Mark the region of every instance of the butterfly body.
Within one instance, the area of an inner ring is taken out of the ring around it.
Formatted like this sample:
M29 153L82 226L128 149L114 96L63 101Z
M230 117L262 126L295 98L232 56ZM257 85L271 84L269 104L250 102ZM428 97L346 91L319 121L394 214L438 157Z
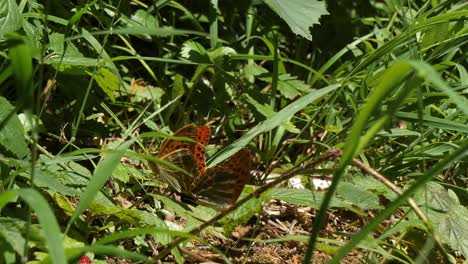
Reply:
M250 152L246 147L242 149L225 162L212 168L206 168L205 151L205 145L209 144L210 130L208 126L198 126L191 124L183 127L173 134L174 137L184 137L193 141L184 141L173 139L166 139L162 144L159 152L157 158L168 164L151 164L151 167L155 173L159 174L160 178L176 191L192 197L199 204L218 209L223 208L232 204L237 200L243 188L248 181L250 174L251 157Z

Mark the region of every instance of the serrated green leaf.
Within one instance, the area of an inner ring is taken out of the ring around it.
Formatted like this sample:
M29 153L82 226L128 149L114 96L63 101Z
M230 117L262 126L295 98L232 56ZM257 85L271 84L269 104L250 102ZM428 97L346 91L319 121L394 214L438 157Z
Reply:
M75 208L74 207L70 201L66 196L62 195L59 193L55 193L54 195L54 199L56 203L63 211L66 215L70 216L72 215Z
M10 218L6 217L0 217L0 236L5 242L9 244L14 251L21 256L23 256L24 248L26 242L22 234L21 230L24 228L17 219Z
M262 194L259 198L255 198L248 201L228 215L228 218L226 218L226 222L224 228L226 234L230 234L237 226L247 223L255 214L259 213L262 209L262 205L264 201L267 196L266 194ZM239 199L243 198L255 190L252 186L246 186L243 191Z
M307 0L290 0L286 1L278 0L263 0L266 4L276 12L289 26L294 33L300 35L308 40L312 40L312 36L310 33L310 28L315 24L319 24L319 18L323 15L327 15L326 5L325 1Z
M449 34L450 30L448 29L449 23L442 23L438 24L432 25L431 26L427 28L421 40L421 47L426 48L436 43L438 43L446 39L447 35Z
M35 185L38 185L37 186L53 192L58 192L67 195L79 195L81 192L75 188L69 187L64 184L58 179L58 175L50 171L40 169L42 170L36 170L35 181ZM22 173L20 175L28 179L30 174Z
M468 212L467 208L461 205L455 205L450 207L447 214L445 218L442 219L438 227L438 230L445 242L449 244L452 248L459 251L466 257L468 257Z
M0 1L0 39L5 33L12 32L17 30L21 27L22 17L20 11L17 4L15 0L6 0L4 1Z
M296 205L307 206L317 209L321 206L323 200L324 194L323 192L313 192L309 190L303 189L279 188L278 189L274 189L268 194L269 198L281 200L286 202L291 203ZM348 208L349 206L347 203L335 197L331 202L331 207L336 208Z
M28 150L25 139L24 134L24 130L18 117L13 106L4 98L0 96L0 149L2 154L8 157L23 158L26 154Z
M298 96L301 95L301 92L306 92L308 93L312 91L309 86L302 81L297 79L298 78L289 74L283 74L278 77L278 89L283 96L288 99L293 99ZM260 79L271 83L272 79L269 75L269 77L260 77Z
M180 53L182 57L191 61L199 63L211 63L210 58L206 50L200 43L193 41L188 41L183 44L183 45Z
M350 183L346 182L340 182L337 189L336 193L346 200L351 202L354 205L364 210L375 209L380 208L378 196L362 188Z

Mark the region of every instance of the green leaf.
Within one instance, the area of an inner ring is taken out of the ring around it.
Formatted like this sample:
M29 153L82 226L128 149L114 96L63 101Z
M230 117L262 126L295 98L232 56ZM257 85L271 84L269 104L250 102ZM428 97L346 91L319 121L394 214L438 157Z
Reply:
M134 24L138 24L144 26L153 27L153 26L158 24L158 20L152 15L145 10L139 9L131 16L132 22L137 22Z
M267 195L263 194L259 198L255 198L250 200L238 208L228 215L224 228L226 234L229 234L238 226L246 223L256 214L262 211L262 205ZM242 194L239 199L243 198L254 191L254 188L251 186L246 186L244 189Z
M135 169L134 167L126 165L127 164L118 164L118 165L114 171L113 176L114 179L118 180L123 183L128 183L130 179L130 173L132 173L132 170Z
M367 210L372 209L376 209L380 207L379 200L378 196L366 190L361 187L357 187L356 185L346 182L341 182L338 186L337 190L337 194L339 195L344 199L351 202L354 205L362 209Z
M326 5L325 1L320 2L315 0L290 0L286 1L280 0L262 0L282 18L289 26L294 33L300 35L308 40L312 40L312 36L309 29L314 24L319 24L319 18L323 15L327 15Z
M60 55L51 55L46 58L44 62L46 64L52 64L57 68L60 70L65 70L71 67L66 67L67 65L70 66L95 66L98 62L98 60L94 58L81 57L77 57L71 56L63 57Z
M49 35L49 42L50 40L49 48L59 54L63 54L64 50L65 52L64 57L83 57L83 55L75 45L71 42L66 43L66 50L64 46L65 41L65 37L64 34L57 33L53 33Z
M17 30L21 27L22 17L19 9L17 4L15 0L5 0L0 2L0 38L3 38L4 33L12 32Z
M468 257L468 212L467 208L461 205L455 205L450 207L447 214L445 218L442 219L438 227L438 230L445 242L451 246L455 250L460 251L465 257Z
M35 181L35 185L42 188L49 190L53 192L58 192L67 195L79 195L80 191L75 188L70 187L63 184L58 178L61 176L51 171L47 170L39 169L41 170L36 170ZM22 176L29 178L30 174L23 173Z
M281 200L290 203L297 205L303 206L307 206L316 209L320 208L320 206L323 200L324 194L323 192L314 192L309 190L303 189L281 188L273 189L269 194L269 198ZM331 203L331 207L336 208L347 208L350 206L342 200L335 197Z
M16 200L17 196L14 192L9 191L5 191L0 193L0 213L1 211L5 205L11 202Z
M189 60L193 62L204 64L210 64L211 62L210 58L207 51L206 50L200 43L193 41L188 41L183 44L183 45L180 53L182 57Z
M75 209L72 203L66 196L62 195L59 193L55 193L54 196L54 200L56 203L63 211L67 216L71 216L73 213Z
M53 263L67 263L63 246L62 236L59 225L51 208L48 201L37 191L33 189L20 189L15 191L17 195L21 197L35 212L43 230L45 235L46 246Z
M152 101L158 104L161 102L161 97L165 94L164 90L157 87L155 87L151 85L140 85L136 84L131 86L133 87L129 87L129 91L128 92L129 94L133 94L132 101L133 102L138 103L143 102L147 100Z
M381 131L376 134L380 136L391 137L399 137L416 136L420 136L420 133L418 132L407 129L393 128L388 131Z
M108 95L112 102L115 102L114 92L118 92L120 85L120 81L118 76L117 76L111 71L105 67L99 67L95 75L90 74L94 77L94 78L103 91Z
M16 219L5 217L0 217L0 240L4 240L8 244L9 244L14 251L21 256L23 256L24 248L26 242L23 236L21 231L24 227L21 222Z
M449 23L443 23L439 24L431 25L431 26L427 28L421 40L421 47L426 48L439 43L445 40L449 34L450 32L449 27L448 29Z
M351 183L356 186L365 186L365 188L361 188L361 190L365 190L364 189L376 194L385 196L387 199L391 200L396 199L398 195L394 192L389 189L385 184L371 176L365 175L359 175L355 174L350 180Z
M8 157L23 158L26 154L28 150L25 139L24 134L24 130L22 125L17 115L16 115L14 107L4 98L0 96L0 152L4 155Z
M301 92L311 92L312 90L309 86L302 81L297 79L298 78L289 74L283 74L278 77L278 89L283 96L288 99L293 99L298 96L301 95ZM260 77L260 79L268 82L272 82L272 78L270 76L268 77Z

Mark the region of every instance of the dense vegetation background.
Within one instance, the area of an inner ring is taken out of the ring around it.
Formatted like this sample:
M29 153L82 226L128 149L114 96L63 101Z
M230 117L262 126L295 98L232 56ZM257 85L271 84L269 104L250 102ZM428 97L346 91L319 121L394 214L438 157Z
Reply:
M305 0L177 1L27 1L3 0L0 4L0 263L88 263L137 263L161 260L171 262L295 263L312 259L318 262L462 263L468 255L467 164L468 139L467 4L463 1L326 1ZM155 156L161 143L171 132L189 123L209 124L213 133L207 149L208 166L215 166L245 146L253 153L252 176L238 203L228 211L221 212L184 202L149 170L148 162L160 162ZM317 190L314 183L322 179L329 188Z

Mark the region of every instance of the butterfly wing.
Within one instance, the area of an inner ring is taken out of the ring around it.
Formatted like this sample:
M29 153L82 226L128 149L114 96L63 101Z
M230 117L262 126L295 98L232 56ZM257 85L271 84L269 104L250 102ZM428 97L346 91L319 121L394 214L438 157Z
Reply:
M186 193L190 192L191 185L197 175L198 177L197 165L196 161L191 151L187 149L179 149L168 154L162 158L163 163L164 162L168 164L157 164L157 171L161 180L165 182L173 189L178 192L182 193Z
M237 200L241 193L250 176L251 156L250 152L247 148L243 148L228 160L220 165L206 169L205 173L195 181L192 188L192 192L197 199L197 203L217 209L224 208L232 204Z
M205 169L205 145L208 143L210 135L210 130L208 126L201 126L199 127L194 124L190 124L183 127L174 133L173 136L178 137L185 137L193 140L194 142L175 140L177 139L166 139L162 144L157 157L169 165L149 163L154 172L158 174L162 180L170 185L170 187L179 192L184 193L189 193L194 179L200 175Z

